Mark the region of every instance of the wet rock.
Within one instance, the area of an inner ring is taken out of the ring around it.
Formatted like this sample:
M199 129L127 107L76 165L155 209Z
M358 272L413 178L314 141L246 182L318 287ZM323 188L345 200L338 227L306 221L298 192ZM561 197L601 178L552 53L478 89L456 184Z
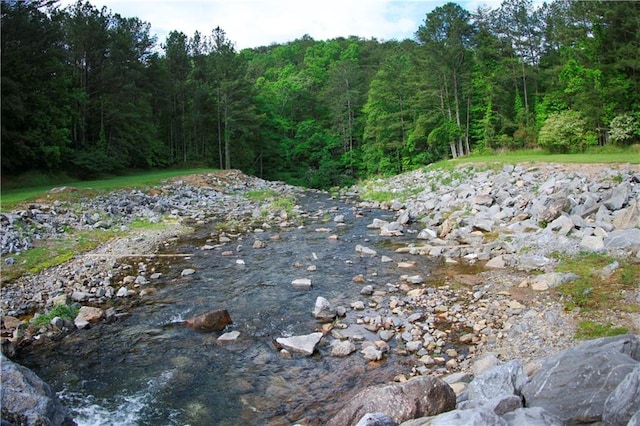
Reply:
M232 324L232 320L227 310L225 309L220 309L214 311L208 312L190 319L184 321L185 326L202 331L219 331L224 329L227 325Z
M181 276L184 277L195 274L196 270L191 268L187 268L183 270L182 269Z
M368 247L360 245L356 245L355 251L358 253L365 255L373 256L377 256L377 251Z
M361 352L365 360L370 361L378 361L382 359L383 357L383 352L375 347L373 346L367 346L361 350Z
M75 424L67 409L63 406L49 386L30 370L7 359L4 355L0 355L0 359L2 382L2 395L1 400L3 425L7 422L8 424L23 425L55 425L70 426Z
M331 321L336 318L337 314L336 308L325 298L321 296L316 298L314 308L312 314L315 318L321 321Z
M311 279L305 278L300 278L292 281L292 283L291 283L294 288L299 289L307 290L312 288L312 284Z
M449 385L434 376L423 376L421 377L413 378L403 383L380 386L367 387L359 392L331 419L327 422L327 426L341 426L354 424L368 413L384 413L397 423L420 417L431 416L454 409L456 400L455 394Z
M355 352L356 348L352 342L348 340L344 340L342 341L336 341L332 342L331 347L331 356L338 357L344 357L349 355L354 352Z
M276 339L276 342L285 349L291 352L299 353L306 356L311 356L314 352L323 335L322 333L318 332L306 335L287 337L281 337Z
M229 332L223 334L219 336L217 340L222 342L227 341L234 341L238 339L240 335L240 332L236 330Z

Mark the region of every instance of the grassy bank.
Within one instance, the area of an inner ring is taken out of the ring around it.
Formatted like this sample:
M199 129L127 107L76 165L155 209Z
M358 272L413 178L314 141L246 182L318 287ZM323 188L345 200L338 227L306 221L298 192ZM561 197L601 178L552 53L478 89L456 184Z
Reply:
M634 145L629 147L613 147L599 148L595 147L583 153L569 154L550 154L544 151L537 150L506 151L483 154L477 154L466 157L461 157L451 161L456 163L475 162L495 162L508 164L512 164L529 162L552 163L589 164L640 164L640 145Z
M102 193L125 188L131 189L136 188L143 188L160 184L164 180L179 176L201 173L211 173L214 169L196 168L192 169L174 169L133 173L97 180L80 181L66 180L62 177L52 177L48 183L45 175L36 174L25 176L8 183L3 183L0 201L0 211L9 211L26 202L45 198L54 199L49 193L52 188L64 186L74 189L56 195L60 198L70 198L96 195Z

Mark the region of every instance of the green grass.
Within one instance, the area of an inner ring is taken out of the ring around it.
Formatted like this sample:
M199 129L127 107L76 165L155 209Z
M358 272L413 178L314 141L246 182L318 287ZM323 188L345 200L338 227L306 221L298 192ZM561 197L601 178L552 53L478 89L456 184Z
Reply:
M580 321L576 330L576 338L591 338L626 333L628 329L622 326L609 322L603 323L601 319L615 317L617 313L637 313L640 309L636 300L637 284L640 280L640 263L633 259L618 259L619 266L609 274L601 274L605 267L612 264L616 259L610 256L588 252L584 252L574 256L555 255L559 261L557 272L571 272L577 275L577 279L563 284L557 287L556 291L563 301L565 309L576 312L577 317Z
M580 322L577 326L576 331L576 338L584 340L599 338L599 337L614 336L628 333L628 329L625 327L619 326L609 323L604 324L589 320L585 320Z
M501 152L497 152L486 155L473 155L448 161L455 163L478 162L495 162L508 164L512 164L528 162L551 163L623 163L640 164L640 147L635 145L628 147L595 147L590 149L583 153L571 154L550 154L540 150L507 151Z
M75 318L80 308L78 308L64 304L55 306L50 312L37 316L32 319L30 323L36 327L40 327L48 325L54 317L66 318L72 320Z
M120 189L144 188L157 185L166 180L178 176L201 173L210 173L215 169L174 169L127 174L104 179L85 181L66 181L61 178L54 178L47 184L40 176L36 179L25 177L9 184L3 182L0 202L2 211L8 211L24 203L45 198L49 200L59 199L63 200L94 196L98 194ZM48 193L53 187L68 186L76 190L53 195Z
M13 264L4 264L4 257L0 281L4 285L9 283L27 273L36 274L48 268L62 264L70 260L80 253L88 252L115 237L124 234L121 230L101 230L70 231L56 239L51 239L36 241L33 248L11 256L15 259Z
M623 296L628 293L633 293L640 278L640 265L631 259L618 259L619 266L609 276L604 276L600 273L606 266L612 264L616 259L610 256L591 252L583 252L573 257L561 255L557 255L559 262L557 272L571 272L578 275L577 279L559 286L558 290L565 300L565 306L569 311L578 308L585 311L610 309L625 311L634 311L639 308L636 303L631 303Z
M273 190L269 189L258 189L254 190L250 190L243 194L248 199L255 201L265 201L274 198L278 198L278 193Z

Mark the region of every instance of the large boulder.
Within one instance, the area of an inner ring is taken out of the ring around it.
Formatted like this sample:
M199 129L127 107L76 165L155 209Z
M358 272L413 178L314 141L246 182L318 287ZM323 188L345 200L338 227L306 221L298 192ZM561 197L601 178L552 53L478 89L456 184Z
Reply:
M225 309L218 309L220 310L211 311L187 320L183 323L188 327L202 331L222 331L227 325L232 324L232 320L227 310Z
M355 425L368 413L384 413L397 423L420 417L433 416L454 409L456 402L456 396L452 388L445 382L438 378L431 376L421 376L409 380L403 383L380 386L370 386L357 393L327 424L327 426L344 426Z
M585 423L601 421L606 400L622 381L637 367L640 356L640 339L634 335L624 335L593 340L571 348L543 360L541 367L521 390L528 407L541 407L554 414L567 423Z
M638 363L633 371L625 377L616 388L614 392L609 396L605 402L603 417L603 421L606 425L617 426L623 426L630 424L630 420L634 414L640 413L640 363Z
M0 389L1 399L2 424L29 425L57 425L70 426L76 424L65 407L63 406L49 386L30 370L11 361L0 353L1 372L2 380Z

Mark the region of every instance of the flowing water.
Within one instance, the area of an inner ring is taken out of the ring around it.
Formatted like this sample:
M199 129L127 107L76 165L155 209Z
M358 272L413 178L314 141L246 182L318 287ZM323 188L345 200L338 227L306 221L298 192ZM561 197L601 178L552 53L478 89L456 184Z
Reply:
M373 210L355 212L354 205L331 199L324 193L307 193L298 202L307 213L303 227L276 229L246 235L221 250L200 250L212 230L211 226L169 248L174 253L193 254L189 257L161 257L162 263L155 266L164 272L161 280L152 282L157 291L129 308L126 315L111 324L101 323L87 330L77 331L28 353L19 361L36 372L58 392L80 425L218 425L323 423L334 414L353 393L365 386L390 382L396 374L410 369L394 351L396 341L389 342L392 348L384 362L368 363L358 352L344 358L330 357L329 334L311 358L295 354L290 359L280 356L274 344L276 337L310 334L321 326L311 315L316 298L322 295L334 304L347 307L357 299L369 303L370 298L360 295L361 284L355 284L351 279L361 273L379 290L387 290L387 283L398 283L400 274L394 262L382 263L380 259L385 254L398 261L393 244L366 227L375 217L393 221L392 213ZM203 333L184 327L181 320L219 308L227 309L234 321L225 331L237 330L241 334L237 340L223 343L217 340L221 332ZM377 340L375 334L356 324L357 316L379 316L378 311L368 308L364 311L350 311L342 322L351 325L342 333L362 335L368 341ZM290 284L296 278L310 278L314 286L309 290L297 290ZM422 263L411 273L427 275L432 267L425 258L411 258ZM354 248L359 244L378 250L377 257L359 255ZM345 226L337 226L331 219L338 214L345 214ZM256 238L265 241L267 247L259 249L251 247ZM196 273L188 277L179 276L183 268L194 268ZM233 250L233 256L222 256L222 250ZM328 239L331 234L339 235L339 240ZM319 232L318 228L330 228L330 232ZM306 269L315 264L316 272ZM128 263L135 264L139 260L129 259Z

